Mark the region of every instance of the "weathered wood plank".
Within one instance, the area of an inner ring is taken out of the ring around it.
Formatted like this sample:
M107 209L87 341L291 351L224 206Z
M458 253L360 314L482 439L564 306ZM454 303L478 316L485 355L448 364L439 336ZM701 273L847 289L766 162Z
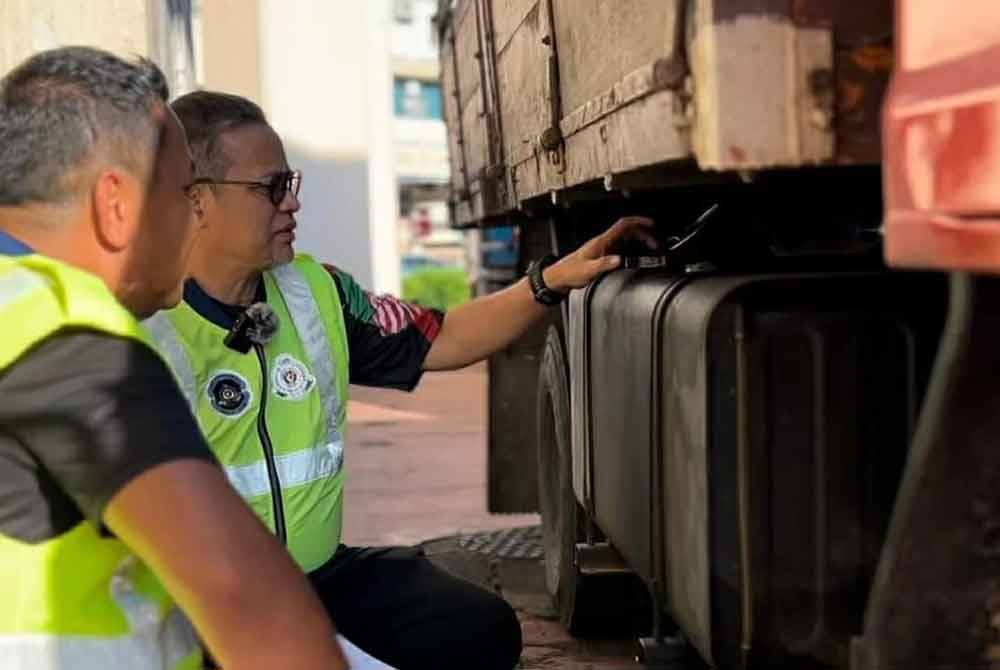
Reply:
M637 101L609 118L603 137L599 127L589 129L608 146L608 167L610 175L626 172L660 163L686 159L692 154L688 134L674 126L672 119L676 94L671 91L661 91ZM567 169L573 164L568 158Z
M616 174L660 163L689 158L692 152L687 131L673 124L676 95L673 91L659 89L618 108L613 112L594 122L579 126L565 136L565 148L560 160L565 162L565 167L536 146L533 153L523 152L515 168L515 190L517 198L528 199Z
M537 13L540 8L544 10L544 0L492 0L490 4L492 8L496 50L498 54L502 53L508 45L511 39L530 13Z
M543 152L528 158L513 168L510 177L513 196L517 202L523 202L532 198L548 194L553 191L559 191L567 186L563 172L559 165L553 165L547 155Z
M622 108L602 121L588 126L566 139L566 185L574 185L664 162L689 158L691 150L686 133L674 127L671 121L674 105L675 92L662 90Z
M610 88L627 74L644 65L669 56L673 49L676 3L671 0L552 0L560 68L560 83L563 111L577 109Z
M466 190L463 148L461 143L462 131L459 102L459 92L457 88L456 66L450 30L442 44L440 60L441 64L441 87L443 99L443 109L447 130L447 137L450 171L450 182L453 195L457 195Z
M788 13L761 13L753 0L697 0L690 54L694 85L694 148L700 166L705 169L728 170L815 164L834 159L833 97L820 94L814 82L833 78L833 42L830 28L796 27Z
M476 95L467 102L462 111L462 125L464 136L464 148L466 160L466 165L470 181L478 177L485 167L488 155L488 140L485 116L481 97Z
M550 125L548 98L548 70L546 65L551 49L542 43L542 38L548 31L546 14L537 3L511 38L506 49L498 55L498 77L500 109L505 157L512 157L523 153L524 146L537 142L541 132Z
M569 136L640 98L668 87L673 82L674 70L669 59L662 59L644 65L627 75L608 89L578 108L569 112L561 121L560 125L563 136Z
M456 9L454 16L455 46L457 56L459 88L461 92L461 106L464 108L468 101L474 96L480 95L481 80L480 71L480 62L477 56L479 52L479 35L476 17L476 5L478 0L462 0Z

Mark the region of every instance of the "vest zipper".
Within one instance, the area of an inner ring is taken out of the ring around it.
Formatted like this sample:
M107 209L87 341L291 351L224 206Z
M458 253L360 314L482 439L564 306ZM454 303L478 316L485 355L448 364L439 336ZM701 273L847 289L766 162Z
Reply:
M266 406L269 389L268 384L268 371L265 353L262 345L254 343L253 346L262 370L262 395L257 420L258 433L262 444L268 473L273 505L273 514L275 521L275 532L282 544L287 545L287 537L280 480L278 476L273 447L266 425Z

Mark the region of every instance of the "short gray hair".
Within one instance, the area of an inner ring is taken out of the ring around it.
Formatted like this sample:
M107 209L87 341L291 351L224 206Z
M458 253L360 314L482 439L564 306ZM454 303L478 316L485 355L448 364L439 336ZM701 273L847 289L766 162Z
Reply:
M87 169L99 153L113 165L138 172L150 164L159 144L161 130L153 116L158 104L166 104L169 94L166 78L155 64L145 58L129 62L107 52L87 47L66 47L42 52L28 59L0 81L0 206L16 206L31 203L64 203L79 195Z

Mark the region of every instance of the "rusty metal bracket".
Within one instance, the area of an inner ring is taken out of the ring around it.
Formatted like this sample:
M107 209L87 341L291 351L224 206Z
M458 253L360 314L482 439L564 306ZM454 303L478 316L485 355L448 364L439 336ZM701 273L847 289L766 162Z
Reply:
M560 125L562 117L562 109L557 42L555 32L555 21L553 0L546 0L546 6L548 21L548 34L543 37L542 41L549 49L549 54L547 58L547 75L549 122L548 126L541 134L538 141L541 149L545 151L549 162L555 168L558 174L565 174L565 153L563 137Z
M542 134L539 141L543 149L549 153L559 148L563 141L560 123L562 116L560 83L557 44L555 32L555 22L553 0L546 0L546 6L548 21L548 34L543 37L541 42L549 48L549 53L547 61L547 74L549 113L549 126Z
M498 212L506 208L508 189L506 179L506 172L503 164L484 167L479 173L480 189L482 196L484 212L488 214Z
M486 119L487 145L487 165L482 176L482 189L486 214L493 214L508 208L508 195L510 191L506 183L505 158L499 82L496 58L495 31L493 23L492 4L489 0L476 0L475 9L476 13L478 48L477 58L479 63L483 112Z

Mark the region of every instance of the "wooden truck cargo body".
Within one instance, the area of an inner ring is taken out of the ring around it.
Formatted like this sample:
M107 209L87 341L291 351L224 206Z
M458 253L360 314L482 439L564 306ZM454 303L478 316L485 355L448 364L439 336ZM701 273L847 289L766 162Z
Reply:
M879 110L892 61L890 43L892 12L891 1L853 2L826 0L455 0L443 3L440 19L442 78L452 171L452 195L457 225L470 225L515 212L533 200L593 182L611 189L629 187L631 176L641 184L670 184L672 177L649 169L731 171L823 164L873 163L879 160Z

